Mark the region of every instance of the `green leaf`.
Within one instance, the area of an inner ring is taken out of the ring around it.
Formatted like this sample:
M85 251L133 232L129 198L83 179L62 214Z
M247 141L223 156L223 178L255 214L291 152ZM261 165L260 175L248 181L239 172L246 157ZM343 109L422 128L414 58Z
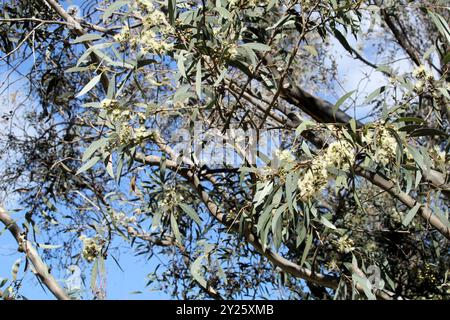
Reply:
M13 265L12 270L12 280L15 281L17 280L17 277L19 269L21 263L21 259L17 259Z
M95 165L100 159L101 158L97 156L95 157L94 157L87 162L80 168L78 170L76 173L76 175L77 175L89 169Z
M303 224L299 223L298 222L297 229L296 247L297 248L298 248L304 240L306 235L306 228Z
M186 61L186 57L183 55L183 51L182 51L178 54L177 59L177 66L180 73L184 78L188 78L187 77L186 71L184 63Z
M76 98L78 98L82 96L88 92L97 85L101 78L101 74L98 74L98 75L91 79L86 85L75 97Z
M200 100L201 98L202 92L201 87L202 89L202 69L201 60L199 60L196 67L196 76L195 83L196 93L199 98Z
M444 18L438 14L430 11L428 11L429 14L439 31L448 42L450 43L450 29L448 24Z
M359 284L362 287L365 294L369 300L376 300L376 298L374 294L372 292L372 287L368 279L364 277L364 278L354 273L352 274L352 278L354 282Z
M306 238L305 248L304 249L301 260L300 265L302 267L305 262L311 247L313 239L313 233L311 232L309 232Z
M8 281L8 279L2 278L0 278L0 288L2 288Z
M157 63L158 62L154 59L141 59L137 60L136 68L138 69L148 65Z
M74 44L91 41L94 41L102 38L102 36L98 34L86 34L79 37L78 37L70 43Z
M115 179L113 168L112 160L112 156L110 155L105 159L106 169L106 170L109 175L112 179Z
M180 202L179 207L187 214L200 226L202 222L200 218L194 209L190 206Z
M417 203L408 213L403 220L402 223L404 226L408 226L409 224L412 220L418 211L421 205L420 203Z
M100 139L95 141L91 143L91 145L87 148L83 154L82 161L85 162L95 153L95 151L104 146L108 143L108 139L106 138L102 138Z
M273 182L271 181L269 181L265 183L263 188L256 192L253 202L255 203L255 207L258 207L262 202L267 195L272 191L273 187Z
M314 127L316 124L314 122L307 120L303 120L300 125L296 128L296 134L299 135L309 127Z
M325 226L334 230L336 230L336 226L333 224L327 219L323 216L322 216L320 220L321 223Z
M350 126L354 134L355 132L356 134L356 122L354 118L351 118L349 124L350 122Z
M65 73L80 72L89 71L89 67L78 67L74 66L76 67L72 67L64 71Z
M378 71L383 72L387 74L392 74L392 70L389 66L385 65L380 65L375 69Z
M109 18L113 15L114 11L115 11L121 7L128 4L130 2L128 1L118 1L113 3L104 11L102 19L103 19L103 23L106 23Z
M408 124L398 129L398 131L405 132L410 133L408 132L413 132L413 131L421 128L423 127L419 124Z
M201 256L197 257L195 261L191 264L190 269L191 273L193 277L203 288L207 288L207 282L202 273L202 261L204 257L204 255L199 255Z
M312 158L313 156L310 150L308 145L305 140L303 142L302 140L301 148L308 157Z
M91 269L90 287L92 291L94 291L96 287L96 283L98 274L98 258L96 258L93 264L92 271Z
M164 152L161 157L160 164L160 172L159 170L160 175L160 179L163 184L165 181L166 176L167 160L166 155Z
M240 46L246 48L247 48L258 51L269 51L271 50L270 46L260 43L246 43Z
M230 12L226 9L222 7L215 7L214 10L218 12L221 17L227 19L231 20L232 18L232 16Z
M401 117L397 119L393 122L403 122L408 123L410 122L419 123L419 124L424 122L424 120L420 118L414 117Z
M276 249L280 248L282 237L282 223L283 219L282 218L282 214L285 208L285 205L276 210L273 218L271 222L271 228L273 237L273 241Z
M266 226L272 217L272 210L274 206L271 204L264 209L263 213L259 216L258 220L257 229L258 234L260 234L264 231Z
M440 130L432 128L420 128L411 132L410 137L430 136L440 136L447 137L448 135L448 134Z
M176 9L176 0L168 0L168 9L169 23L173 26L175 25Z
M353 54L353 50L349 44L348 43L345 37L338 29L334 29L334 33L336 38L342 45L350 54Z
M422 155L417 148L414 148L409 145L406 145L406 146L408 150L411 154L413 156L414 160L418 166L419 166L422 171L426 171L427 169L427 165L426 167L425 161Z
M173 232L176 239L181 245L182 242L182 237L179 230L178 224L176 220L176 217L172 214L171 213L170 220L171 226L172 232Z
M365 104L372 101L382 93L384 92L386 87L385 86L381 86L373 91L372 93L368 95L363 104Z
M297 182L294 177L295 177L294 174L290 173L286 176L285 186L286 192L286 199L290 213L294 215L294 192L296 191L297 187Z

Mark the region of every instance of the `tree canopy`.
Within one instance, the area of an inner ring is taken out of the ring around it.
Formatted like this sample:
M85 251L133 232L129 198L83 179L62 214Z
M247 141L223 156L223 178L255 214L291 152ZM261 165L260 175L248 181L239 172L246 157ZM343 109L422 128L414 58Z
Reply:
M1 296L5 299L23 299L18 271L23 264L56 298L106 298L104 260L113 258L120 265L117 253L123 249L148 258L162 254L166 260L149 271L147 286L184 299L232 299L251 298L316 299L448 299L450 294L449 248L450 52L449 6L444 1L332 0L117 0L58 1L54 0L5 0L0 6L0 61L2 106L0 110L0 222L0 240L12 234L25 258L13 266L12 276L0 275ZM90 292L75 292L51 275L74 264L91 273Z

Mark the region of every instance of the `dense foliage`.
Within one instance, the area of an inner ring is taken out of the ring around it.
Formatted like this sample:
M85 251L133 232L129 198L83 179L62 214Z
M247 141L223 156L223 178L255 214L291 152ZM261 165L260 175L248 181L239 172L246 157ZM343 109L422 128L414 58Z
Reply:
M0 7L0 42L2 70L8 78L1 85L2 95L16 91L11 109L0 110L1 189L12 217L24 217L22 236L34 244L52 270L76 264L93 271L91 287L94 298L105 299L103 271L104 259L113 259L116 251L128 249L145 256L165 255L168 262L150 273L148 285L180 298L399 299L448 299L449 289L449 155L450 95L449 76L450 50L449 7L439 1L263 0L157 0L81 1L74 6L52 0L5 0ZM344 92L339 67L345 56L360 66L358 74L346 75L361 82ZM12 278L1 282L4 298L21 298L16 264ZM377 86L366 93L363 83Z

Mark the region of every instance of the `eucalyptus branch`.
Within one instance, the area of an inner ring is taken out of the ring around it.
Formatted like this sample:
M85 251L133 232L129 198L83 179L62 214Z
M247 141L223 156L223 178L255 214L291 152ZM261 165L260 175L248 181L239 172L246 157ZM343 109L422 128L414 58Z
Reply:
M70 300L70 298L62 287L58 283L49 272L48 267L44 263L36 250L33 246L30 241L27 240L17 224L10 216L3 207L0 206L0 220L10 232L18 244L19 246L19 250L25 253L27 257L31 262L34 267L35 274L38 278L49 290L57 299L62 300Z

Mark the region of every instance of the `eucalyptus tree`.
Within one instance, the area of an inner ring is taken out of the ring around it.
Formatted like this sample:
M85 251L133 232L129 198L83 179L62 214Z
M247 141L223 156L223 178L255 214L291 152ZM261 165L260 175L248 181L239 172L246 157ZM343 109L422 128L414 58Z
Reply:
M42 258L53 270L77 263L92 269L92 292L96 298L105 298L103 267L105 259L114 259L119 246L148 257L163 254L167 260L150 273L148 284L179 298L402 299L448 299L449 291L449 132L449 6L438 1L262 0L140 0L60 2L55 0L4 1L0 8L1 58L7 79L2 85L3 93L15 86L10 81L20 81L20 102L3 114L2 161L2 185L5 201L14 196L18 213L0 209L0 219L15 238L40 280L60 299L75 297L52 278ZM343 91L341 68L345 57L360 68L348 77L357 79L355 87ZM2 281L4 298L21 298L16 264L12 278ZM367 93L361 82L377 88ZM21 228L14 220L24 216Z

